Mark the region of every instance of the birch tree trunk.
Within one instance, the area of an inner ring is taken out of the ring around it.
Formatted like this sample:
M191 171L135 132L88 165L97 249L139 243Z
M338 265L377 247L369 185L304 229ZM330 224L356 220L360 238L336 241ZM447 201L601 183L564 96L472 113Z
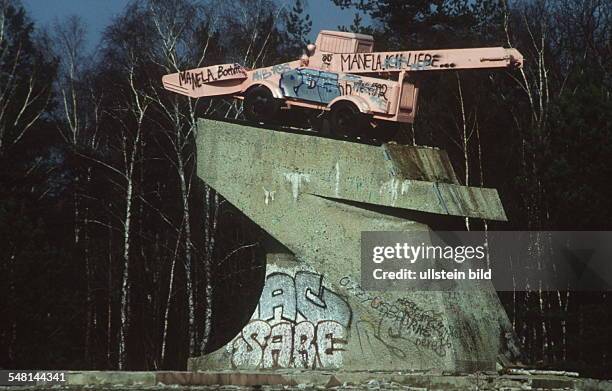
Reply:
M55 23L53 33L54 52L60 60L60 68L56 86L61 93L62 116L64 120L59 126L59 133L74 151L84 141L82 135L83 131L88 127L87 121L81 119L86 117L86 110L81 105L83 97L77 85L82 82L84 65L86 60L85 38L87 30L81 19L75 14ZM82 250L85 266L86 291L85 306L85 319L84 360L90 366L90 351L93 309L91 287L91 267L89 257L89 240L87 229L88 208L85 204L85 221L82 221L81 213L80 194L82 184L80 170L76 170L79 173L75 176L74 197L74 240L76 257L80 257ZM87 169L85 189L91 181L91 166ZM81 241L81 232L84 228L85 232L85 240Z
M198 328L196 323L197 285L194 280L195 271L193 240L191 226L191 218L190 197L193 174L193 166L190 162L193 158L192 151L197 119L195 113L198 101L188 100L187 104L182 104L181 97L173 97L167 100L157 95L156 103L171 125L167 136L172 146L174 154L168 157L174 166L179 182L179 187L182 217L178 232L182 234L184 254L185 286L187 303L189 355L194 357L198 352ZM199 67L205 59L208 46L208 41L199 52L192 53L180 50L181 48L197 46L190 42L199 22L198 18L201 8L188 1L180 1L169 3L150 1L149 6L149 14L155 27L156 37L161 50L151 54L151 58L167 72L176 72L186 67L191 68ZM167 314L166 314L162 342L162 360L165 353L167 330ZM171 288L166 303L166 313L167 313L173 291ZM170 269L174 272L176 257L176 252ZM174 275L170 275L170 288L174 286Z
M130 129L125 127L123 136L124 178L126 183L125 194L125 205L123 227L123 266L121 288L120 328L119 335L119 356L118 367L121 371L126 368L127 359L126 340L129 329L130 299L130 255L132 220L132 211L134 199L134 192L136 160L140 153L141 136L143 123L148 104L148 100L147 96L142 96L135 83L135 61L129 64L128 75L128 85L130 92L132 105L130 109L135 118L134 141L129 140ZM135 60L131 55L129 60Z
M213 275L212 270L213 256L215 245L215 237L217 229L219 202L218 193L210 188L210 186L206 185L205 194L205 223L204 227L205 231L205 240L206 246L204 262L205 280L206 287L205 290L206 304L204 318L204 330L200 349L202 353L206 352L207 347L210 339L212 328L213 304L214 292L212 282ZM211 192L215 193L211 204Z

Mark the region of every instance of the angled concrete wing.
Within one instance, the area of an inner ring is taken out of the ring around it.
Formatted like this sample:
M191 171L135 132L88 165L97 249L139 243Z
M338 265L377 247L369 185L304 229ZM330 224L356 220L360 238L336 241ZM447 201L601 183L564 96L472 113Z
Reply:
M265 130L207 120L201 128L204 133L213 135L208 143L205 135L200 136L199 163L204 171L202 178L213 186L227 174L236 178L235 186L240 187L242 180L260 184L260 195L276 189L263 189L265 184L289 187L295 202L301 194L307 194L439 214L499 220L507 220L496 190L459 185L445 153L434 148L395 146L381 147L317 137ZM412 167L406 160L391 159L399 155L411 156ZM238 197L237 202L249 202L250 197ZM245 169L232 173L227 171L241 166ZM241 155L234 155L238 150Z

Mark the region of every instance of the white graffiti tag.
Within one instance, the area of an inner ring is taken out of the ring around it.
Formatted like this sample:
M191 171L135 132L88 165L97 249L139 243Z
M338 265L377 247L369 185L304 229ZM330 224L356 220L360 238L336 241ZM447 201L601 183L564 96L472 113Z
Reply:
M240 334L231 345L231 363L234 368L336 368L342 365L342 353L347 342L347 331L351 323L351 311L349 305L343 298L323 286L323 276L307 271L297 271L294 277L284 273L272 273L268 275L257 310L252 321L245 326Z

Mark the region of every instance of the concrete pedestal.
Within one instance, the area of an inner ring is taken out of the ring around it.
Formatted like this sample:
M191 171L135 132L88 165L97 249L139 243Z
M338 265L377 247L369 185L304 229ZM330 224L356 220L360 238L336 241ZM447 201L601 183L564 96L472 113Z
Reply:
M241 333L219 350L205 356L190 359L190 370L298 368L352 370L440 370L461 371L494 370L499 354L508 354L510 324L493 288L473 292L370 292L360 288L360 240L362 231L427 231L455 215L505 221L503 208L495 189L460 186L445 152L436 149L393 145L374 146L201 119L198 130L198 176L206 182L284 246L283 251L273 250L268 255L265 285L257 308Z

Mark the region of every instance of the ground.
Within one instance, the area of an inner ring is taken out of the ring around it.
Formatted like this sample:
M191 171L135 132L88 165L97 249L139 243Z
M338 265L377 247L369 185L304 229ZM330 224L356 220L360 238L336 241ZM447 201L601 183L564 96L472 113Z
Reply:
M0 391L51 390L90 390L100 391L135 390L188 390L192 391L207 390L320 390L328 389L345 390L410 390L414 391L443 390L503 390L507 391L522 390L591 390L612 391L612 381L588 379L563 374L541 373L507 374L485 373L456 375L436 373L368 372L279 371L260 371L170 372L107 372L99 371L77 372L67 372L68 385L45 385L14 387L0 387Z

